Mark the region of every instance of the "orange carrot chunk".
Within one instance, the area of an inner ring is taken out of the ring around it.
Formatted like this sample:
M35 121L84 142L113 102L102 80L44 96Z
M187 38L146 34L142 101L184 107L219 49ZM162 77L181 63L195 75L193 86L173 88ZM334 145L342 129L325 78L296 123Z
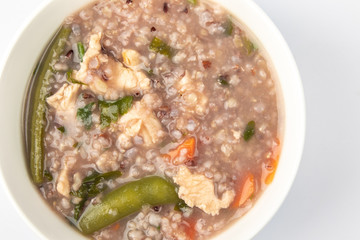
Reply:
M273 181L277 167L278 163L278 160L274 159L269 159L264 163L263 170L263 180L266 185L269 185Z
M278 164L280 153L280 143L279 139L276 139L276 146L272 148L272 153L270 158L265 160L262 169L262 182L266 184L267 185L271 184L275 176L276 171Z
M186 219L186 224L184 224L185 228L185 234L187 235L187 239L191 240L195 240L196 238L196 234L197 232L195 228L196 222L196 220L194 219L188 219L187 221Z
M174 165L178 165L184 163L193 159L195 155L196 141L194 137L191 137L187 139L175 149L169 151L169 153L165 155Z
M255 190L255 181L254 176L252 173L248 173L245 178L241 181L240 187L240 191L236 194L235 199L232 205L232 208L238 208L241 206L254 194Z

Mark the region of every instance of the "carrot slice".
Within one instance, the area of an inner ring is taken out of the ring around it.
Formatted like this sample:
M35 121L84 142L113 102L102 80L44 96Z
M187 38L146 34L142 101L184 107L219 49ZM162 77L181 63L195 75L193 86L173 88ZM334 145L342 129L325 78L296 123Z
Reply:
M269 185L273 181L276 171L278 163L278 159L274 159L270 158L264 163L263 168L263 174L262 178L264 183L267 185Z
M114 224L111 228L111 230L116 231L120 228L120 223L118 223Z
M266 184L267 185L271 184L273 180L274 179L278 164L280 153L280 143L279 139L275 139L275 141L277 145L273 148L272 153L269 159L266 159L262 167L262 182Z
M252 173L248 173L245 178L241 181L240 186L240 191L236 194L234 202L232 204L232 208L238 208L241 206L254 194L255 190L255 181L254 176Z
M170 151L166 154L165 155L174 165L178 165L188 161L194 158L195 155L196 141L194 137L191 137L187 139L181 144L176 148ZM183 150L186 150L186 153L183 153ZM183 156L181 155L184 154Z
M194 219L190 219L186 220L186 222L188 224L183 224L185 227L185 233L187 236L189 240L195 240L196 238L196 234L197 232L195 228L196 222L196 220Z

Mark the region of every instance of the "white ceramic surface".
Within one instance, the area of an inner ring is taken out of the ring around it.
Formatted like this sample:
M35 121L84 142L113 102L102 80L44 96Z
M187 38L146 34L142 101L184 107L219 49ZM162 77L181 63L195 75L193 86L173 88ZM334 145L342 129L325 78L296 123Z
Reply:
M21 30L8 53L7 60L1 65L0 92L0 107L3 111L0 120L0 126L4 126L0 140L0 171L4 185L20 213L38 235L45 239L80 239L82 236L50 210L30 181L24 157L22 142L21 125L22 102L28 78L44 46L65 17L71 13L71 9L75 9L85 4L89 0L54 0L45 2ZM301 81L293 58L285 42L276 28L261 10L250 0L224 0L220 2L235 15L250 29L265 49L280 81L280 85L283 92L285 116L285 125L283 148L277 172L274 181L264 193L253 209L226 231L215 239L248 239L254 236L269 220L279 207L287 194L295 176L301 156L303 145L305 129L305 109Z

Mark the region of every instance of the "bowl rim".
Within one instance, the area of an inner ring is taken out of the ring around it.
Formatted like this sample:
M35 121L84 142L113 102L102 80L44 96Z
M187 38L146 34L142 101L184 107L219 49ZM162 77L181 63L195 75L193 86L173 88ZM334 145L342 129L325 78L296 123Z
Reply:
M270 34L277 41L276 46L281 45L281 53L284 57L288 70L288 75L292 77L292 86L287 87L298 91L293 92L296 103L290 103L286 102L288 96L283 96L285 101L283 106L285 113L284 146L280 157L278 169L273 182L264 192L258 201L251 210L235 223L215 237L216 240L228 238L233 239L239 237L239 228L248 225L253 226L240 233L243 239L249 239L255 236L267 223L277 211L285 199L296 176L302 155L304 145L306 120L305 113L305 100L300 75L296 65L295 61L287 44L280 32L274 24L258 5L251 0L238 0L237 4L241 4L248 7L249 11L261 19L260 21L254 19L251 21L266 23L267 32L262 35ZM26 34L26 30L32 26L40 16L56 3L62 0L44 0L36 9L24 22L12 39L0 62L0 93L4 91L7 67L9 60L16 52L16 48ZM17 212L30 228L39 236L43 239L56 239L56 235L50 233L48 229L45 231L44 226L34 222L31 215L26 207L20 200L18 195L10 185L9 175L5 171L5 162L2 157L6 155L0 154L0 180L4 190ZM286 133L295 126L296 128L296 146L294 147L287 145L286 139L294 136L287 136ZM218 3L226 8L229 12L234 13L232 6L235 2L231 0L214 0ZM271 199L271 207L264 213L259 212L264 205L265 198L269 193L278 194L276 198L267 196L266 200ZM60 227L70 236L75 236L80 239L82 235L72 227L65 228ZM248 32L253 32L258 39L263 43L263 38L247 21ZM296 124L287 120L289 116L289 111L287 111L289 105L292 107L297 107L297 114L291 111L291 118ZM288 155L293 156L292 165L285 168L283 163ZM267 61L272 61L275 53L269 52L266 57ZM63 220L57 216L50 219L56 222L61 222L66 227ZM15 132L22 137L22 123ZM0 136L0 143L6 143L4 135ZM92 0L80 0L78 4L79 5ZM254 215L262 216L262 219L254 219ZM292 149L292 153L283 152L288 149ZM237 17L242 21L243 19L237 14L232 14ZM20 123L22 117L16 112ZM23 99L21 99L21 111L23 108ZM279 182L284 179L288 180L285 183ZM0 149L6 151L9 149L4 149L3 145ZM288 172L279 176L278 176L286 170ZM274 71L279 71L276 65ZM283 95L288 93L281 90ZM25 90L20 93L24 96ZM54 215L49 207L45 206ZM280 190L277 186L282 184ZM284 87L283 81L280 87ZM42 196L36 191L36 195ZM49 37L53 34L49 32ZM5 122L1 119L0 123ZM30 75L29 71L26 75ZM33 189L37 188L33 185ZM279 61L284 64L284 61Z

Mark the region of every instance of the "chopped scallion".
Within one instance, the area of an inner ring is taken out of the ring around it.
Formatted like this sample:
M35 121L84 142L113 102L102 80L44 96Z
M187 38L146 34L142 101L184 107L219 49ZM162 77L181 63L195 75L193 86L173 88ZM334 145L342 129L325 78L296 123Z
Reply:
M91 128L92 124L92 108L95 103L93 102L86 105L86 106L77 110L77 116L82 122L87 130L89 130Z
M88 85L84 83L77 80L73 78L72 77L72 70L70 70L66 73L67 79L67 81L74 84L86 85Z
M152 51L159 53L168 57L169 58L171 58L173 56L174 52L174 50L162 40L156 37L154 37L150 44L149 49Z
M189 3L193 5L196 5L197 4L197 0L187 0L188 2Z
M244 131L243 136L245 141L249 141L253 136L255 133L255 122L253 121L249 121Z
M65 127L63 126L61 126L57 128L61 133L64 133L65 131Z
M223 25L224 30L224 34L228 36L231 36L233 32L233 24L231 20L229 18Z
M115 122L119 119L119 114L121 116L128 112L132 105L133 97L131 96L127 96L125 97L120 99L116 101L99 101L99 108L101 113L100 116L100 123L102 128L108 127L109 126L111 122Z
M227 76L222 75L220 76L219 76L217 80L220 85L225 86L229 86L229 83L227 79Z
M82 42L78 42L77 45L79 60L80 58L81 62L83 62L83 58L85 54L85 50L84 46Z

